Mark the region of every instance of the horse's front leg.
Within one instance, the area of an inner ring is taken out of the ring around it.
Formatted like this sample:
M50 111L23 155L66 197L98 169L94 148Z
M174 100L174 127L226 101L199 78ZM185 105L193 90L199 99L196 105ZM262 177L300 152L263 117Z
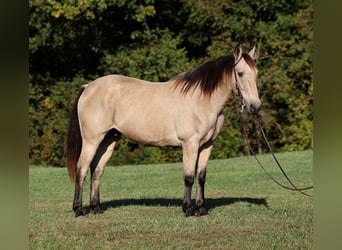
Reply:
M191 202L191 192L194 181L195 172L198 153L198 145L199 145L198 141L194 140L190 140L188 141L183 143L182 148L183 146L183 157L184 179L184 192L183 205L182 207L186 217L194 215L193 214Z
M202 149L199 154L198 159L197 173L196 180L197 178L196 195L196 211L200 216L209 214L208 213L205 207L205 202L204 189L206 178L206 173L207 165L213 145L212 147L212 144Z

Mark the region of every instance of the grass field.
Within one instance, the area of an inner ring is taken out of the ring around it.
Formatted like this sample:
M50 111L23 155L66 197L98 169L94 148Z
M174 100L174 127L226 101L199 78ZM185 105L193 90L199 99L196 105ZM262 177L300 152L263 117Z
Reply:
M312 249L313 233L313 199L300 194L282 189L269 180L258 166L253 157L209 161L206 188L206 201L210 216L185 218L181 209L183 193L183 176L181 163L173 164L107 167L101 181L101 200L105 212L99 215L89 214L83 217L75 218L72 209L74 185L69 181L66 169L40 167L32 166L29 171L30 182L29 193L29 231L30 249L191 249L195 248L212 249ZM312 184L313 151L303 151L277 154L278 159L294 182L300 186ZM261 155L261 159L273 175L283 180L270 155ZM89 197L89 177L84 186L84 206L88 211Z

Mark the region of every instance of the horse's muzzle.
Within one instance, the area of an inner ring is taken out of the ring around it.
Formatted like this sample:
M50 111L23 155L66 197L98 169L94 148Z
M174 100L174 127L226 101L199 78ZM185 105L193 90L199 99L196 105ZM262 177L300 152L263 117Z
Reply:
M259 100L257 101L255 101L250 104L248 108L247 108L249 113L256 114L258 114L259 110L260 112L261 105L261 101Z

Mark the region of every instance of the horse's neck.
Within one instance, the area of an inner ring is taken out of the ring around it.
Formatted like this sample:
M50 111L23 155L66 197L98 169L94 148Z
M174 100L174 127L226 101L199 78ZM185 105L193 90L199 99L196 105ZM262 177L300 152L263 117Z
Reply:
M221 111L229 98L232 92L232 90L230 82L227 82L227 83L220 85L212 94L210 98L210 102L213 109L217 111Z
M201 90L198 88L191 90L182 97L187 106L188 105L203 106L207 112L221 112L224 106L231 94L232 90L230 79L227 77L224 84L220 84L211 94L210 96L203 94ZM174 82L170 81L165 83L165 87L168 89L168 93L172 92L179 96L180 95L182 96L182 94L179 90L175 91Z

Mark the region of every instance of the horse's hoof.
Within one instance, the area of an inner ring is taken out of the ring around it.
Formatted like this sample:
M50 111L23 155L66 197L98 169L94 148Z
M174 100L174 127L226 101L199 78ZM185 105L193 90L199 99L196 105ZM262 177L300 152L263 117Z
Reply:
M197 207L195 211L195 215L199 217L200 216L204 216L208 215L208 212L206 208L204 207Z
M96 207L91 208L91 212L94 214L102 214L103 212L103 210L98 206Z
M194 215L192 209L190 208L184 210L185 217L190 217Z
M83 210L76 210L75 213L75 217L84 216L85 214Z
M204 207L199 207L197 211L198 211L199 216L204 216L208 215L208 212L206 208Z

